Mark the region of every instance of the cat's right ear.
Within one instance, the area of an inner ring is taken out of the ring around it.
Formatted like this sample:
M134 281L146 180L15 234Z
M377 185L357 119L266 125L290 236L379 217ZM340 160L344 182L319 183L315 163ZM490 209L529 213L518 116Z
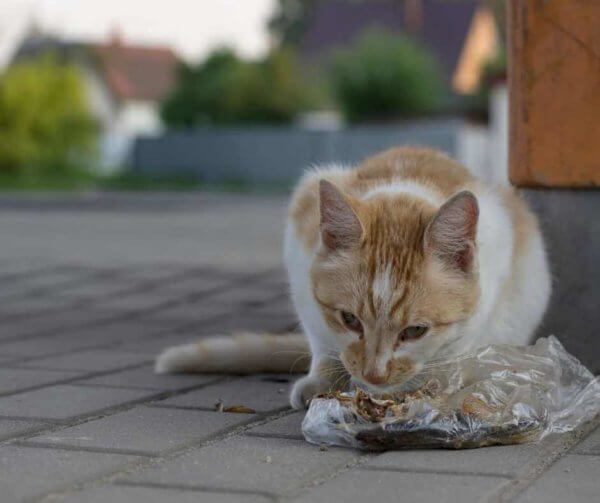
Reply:
M320 180L319 186L320 208L320 231L323 244L330 250L347 249L355 246L359 243L362 233L362 227L359 220L354 211L342 193L330 182L326 180Z

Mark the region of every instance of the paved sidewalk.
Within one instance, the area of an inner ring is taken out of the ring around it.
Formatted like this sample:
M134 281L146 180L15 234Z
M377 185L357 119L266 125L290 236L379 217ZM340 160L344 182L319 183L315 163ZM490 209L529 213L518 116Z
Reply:
M133 257L107 264L87 256L49 259L0 252L0 502L41 501L78 503L249 502L400 501L413 502L596 502L600 493L600 430L591 425L575 433L549 439L539 444L456 451L407 451L374 455L336 448L322 450L303 441L300 429L302 414L288 409L287 396L292 376L157 376L152 373L152 358L165 346L188 342L202 336L245 328L284 332L297 325L286 295L285 280L279 262L267 267L233 260L214 265L199 251L198 261L185 264L181 256L170 263L166 243L163 255L154 262L149 251L137 266ZM64 226L63 240L73 239L62 219L68 217L82 225L101 218L97 215L54 213L40 219ZM253 415L215 412L216 401L229 405L243 404L257 411ZM41 225L36 211L8 215L32 228ZM173 230L163 226L153 236L157 249ZM125 247L143 247L135 242L135 216L128 215L132 233ZM6 215L0 221L0 236L6 227ZM16 226L10 224L13 239L19 239ZM23 243L13 242L10 249L19 250ZM205 233L195 239L199 242L210 237ZM192 217L173 213L173 219Z

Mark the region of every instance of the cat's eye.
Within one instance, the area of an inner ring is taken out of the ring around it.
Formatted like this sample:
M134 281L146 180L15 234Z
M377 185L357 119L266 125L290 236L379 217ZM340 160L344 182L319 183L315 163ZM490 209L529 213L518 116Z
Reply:
M342 310L341 315L342 320L347 328L356 332L362 333L362 325L359 319L353 314L349 312L343 311Z
M400 332L399 337L399 341L410 341L415 340L423 336L427 332L429 327L424 325L417 326L411 326L406 328Z

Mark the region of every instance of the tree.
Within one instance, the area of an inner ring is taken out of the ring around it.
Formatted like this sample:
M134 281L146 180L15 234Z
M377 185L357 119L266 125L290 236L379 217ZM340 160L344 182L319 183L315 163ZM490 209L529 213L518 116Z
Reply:
M15 64L9 67L0 77L0 174L27 174L40 175L66 170L85 164L94 153L97 128L88 108L88 103L83 82L75 66L60 62L50 54L39 59Z
M372 28L367 30L347 48L341 49L332 55L332 84L334 95L347 118L352 121L390 119L427 112L434 110L444 90L434 59L427 50L407 37Z
M168 125L176 127L188 127L205 124L264 123L282 123L291 121L297 113L305 108L311 99L292 51L284 48L272 52L259 62L248 62L241 60L229 49L220 49L214 52L199 66L182 66L179 70L175 89L162 105L162 117Z

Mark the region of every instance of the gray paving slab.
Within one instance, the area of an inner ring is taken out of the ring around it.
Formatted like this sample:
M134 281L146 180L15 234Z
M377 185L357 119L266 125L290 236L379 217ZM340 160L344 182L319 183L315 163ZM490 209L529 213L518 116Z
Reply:
M270 377L253 377L236 379L231 381L208 386L201 389L180 395L161 401L159 405L212 409L217 401L222 401L225 406L243 405L261 412L287 407L289 403L287 390L289 383L267 381Z
M480 476L455 475L385 471L352 470L325 482L321 486L311 489L293 501L297 503L309 503L331 501L343 501L349 503L363 503L371 501L392 501L416 503L430 503L434 502L457 503L482 501L489 492L507 481L496 477ZM326 478L325 473L320 478Z
M193 410L165 409L140 406L132 409L70 427L33 437L23 444L39 444L58 445L112 450L113 451L133 451L137 453L156 454L211 437L234 426L242 424L252 419L252 415L212 412Z
M293 413L254 427L246 431L246 435L251 435L272 437L289 438L303 440L304 438L301 429L301 424L304 417L305 413L302 411Z
M574 447L572 452L578 454L593 454L600 455L600 427L598 427L585 438L581 443Z
M210 301L215 304L220 304L231 307L238 306L259 306L273 299L276 299L286 291L269 285L263 285L255 281L253 282L236 284L229 289L209 296Z
M594 503L598 501L600 492L600 483L598 479L600 472L600 456L586 455L567 455L556 462L550 468L515 500L519 503L560 503L564 502L583 503Z
M91 477L95 477L126 463L134 461L136 457L113 454L84 452L50 449L43 449L2 445L0 449L0 473L2 473L2 500L11 503L39 496L56 489Z
M5 368L0 368L0 395L34 387L46 385L75 378L82 372L52 371L33 369Z
M315 479L334 473L357 459L358 454L350 450L333 448L323 452L319 448L300 441L281 439L265 439L253 437L239 437L235 436L213 445L207 446L151 468L129 475L125 475L123 479L135 482L149 482L163 484L187 484L206 485L226 489L263 491L281 494L299 488Z
M0 419L0 441L3 441L7 439L13 438L19 435L34 431L45 426L47 424L39 421L16 420L8 419Z
M225 316L206 323L201 323L195 327L198 334L227 334L239 331L263 331L275 333L281 333L289 331L298 326L297 319L290 317L287 313L279 314L271 314L267 316L263 313L255 313L250 309L243 311L233 311Z
M109 345L110 341L88 337L83 337L78 334L68 332L62 335L53 335L41 336L30 339L0 342L0 354L12 359L19 359L48 356L84 349Z
M53 497L52 501L56 503L163 503L171 502L176 503L200 503L204 502L217 503L267 503L273 500L263 496L245 493L218 492L193 490L180 488L150 487L112 485L94 488L61 496Z
M166 292L162 289L156 290L140 291L126 295L116 295L95 300L93 303L94 307L102 309L113 310L117 312L148 312L152 313L166 303L179 301L183 298L181 294L171 293Z
M142 390L106 388L65 385L55 385L50 387L8 396L0 397L0 415L21 418L65 420L78 416L96 414L109 407L113 407L154 395L156 392Z
M159 322L140 315L134 318L118 319L120 314L112 312L113 320L92 326L74 329L68 331L69 335L83 339L88 339L104 343L118 343L143 339L169 333L177 327L178 323L166 322Z
M145 354L153 359L166 348L176 345L186 344L197 341L203 336L194 330L184 330L180 332L176 329L169 332L156 336L145 338L142 340L136 340L125 342L115 345L112 349L125 352L132 352L138 354Z
M153 366L145 366L143 367L116 372L88 379L78 380L76 384L81 384L100 385L152 390L176 390L209 383L222 379L222 376L215 375L183 374L174 375L164 374L159 375L154 373Z
M182 277L176 280L169 282L160 288L161 290L168 293L173 293L177 295L202 295L209 298L211 293L229 289L230 285L234 284L234 278L224 275L213 276L205 273L195 275L190 275L190 277Z
M63 355L46 357L39 357L17 365L23 368L33 368L67 370L74 370L92 372L113 370L147 362L151 360L147 355L128 353L105 349L92 349L90 350L84 350Z
M180 303L154 310L150 310L144 315L146 319L190 324L195 323L199 324L205 320L216 318L214 317L225 316L231 314L231 307L226 305L221 305L208 300L189 303L185 302Z
M72 330L98 323L102 321L108 321L115 318L115 313L104 311L76 308L60 309L56 309L40 314L28 310L27 306L24 306L22 315L17 318L5 319L0 312L0 341L13 339L18 340L22 338L36 335L49 334L63 334L68 330ZM10 310L9 314L14 315L16 311Z
M530 463L541 461L540 456L547 455L549 443L555 443L558 439L544 441L544 445L528 444L505 446L497 446L486 448L462 450L428 450L394 451L385 453L371 459L366 466L380 468L415 471L419 470L435 472L451 472L456 473L516 476Z

